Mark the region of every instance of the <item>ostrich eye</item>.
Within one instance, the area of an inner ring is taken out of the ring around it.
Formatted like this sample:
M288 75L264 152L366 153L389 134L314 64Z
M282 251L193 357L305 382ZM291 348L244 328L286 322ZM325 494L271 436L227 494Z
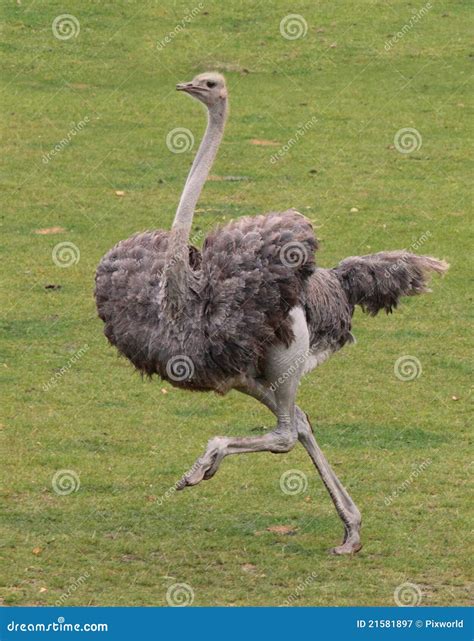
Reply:
M207 81L206 85L207 85L208 88L213 88L215 87L217 83L213 81Z

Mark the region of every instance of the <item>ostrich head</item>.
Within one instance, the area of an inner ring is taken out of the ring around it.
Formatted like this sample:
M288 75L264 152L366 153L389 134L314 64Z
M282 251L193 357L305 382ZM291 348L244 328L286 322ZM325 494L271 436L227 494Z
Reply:
M210 109L226 101L227 95L227 91L224 76L215 72L207 72L198 75L189 82L177 84L175 88L179 91L183 91L202 102Z

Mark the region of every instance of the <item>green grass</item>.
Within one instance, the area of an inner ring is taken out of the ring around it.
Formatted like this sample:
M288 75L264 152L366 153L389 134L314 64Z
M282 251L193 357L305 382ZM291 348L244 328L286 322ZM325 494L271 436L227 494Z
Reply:
M419 7L403 1L313 3L208 1L186 29L160 52L156 46L196 4L180 2L20 2L3 3L3 183L6 190L2 212L4 296L2 461L3 475L1 574L4 604L51 605L68 592L67 605L166 605L166 590L176 582L192 585L195 605L280 605L297 591L296 605L394 605L394 589L406 581L419 585L423 606L468 604L468 478L472 470L467 423L469 391L468 188L468 1L432 2L432 9L387 52L383 47ZM364 549L354 558L333 558L326 553L343 534L333 506L302 447L282 457L265 454L228 458L213 481L181 493L166 493L201 452L208 439L217 434L242 435L273 426L273 417L251 400L233 392L226 397L180 392L158 381L144 382L105 342L92 297L94 270L102 255L119 240L145 228L169 228L193 153L171 154L165 145L166 134L175 127L188 127L198 140L205 124L201 108L174 90L174 84L210 67L225 71L230 89L231 117L213 175L246 177L241 181L210 181L203 191L194 227L197 233L239 216L295 206L314 221L322 241L318 262L329 267L348 255L407 247L429 231L419 252L446 258L452 265L446 279L435 281L433 295L407 300L392 317L367 318L357 311L353 325L359 344L347 348L302 382L298 402L311 415L321 445L362 511ZM285 144L314 115L319 122L275 165L269 159L279 147L251 145L254 138ZM54 17L67 11L80 20L80 35L65 42L55 38L50 27ZM418 357L424 370L418 379L404 383L394 376L394 361L404 354ZM281 474L295 468L308 475L307 493L288 497L279 488ZM279 21L291 11L305 16L307 36L291 41L280 36ZM392 146L397 130L412 126L423 136L421 149L404 155ZM80 262L65 270L51 260L54 245L68 240L80 249ZM53 474L64 469L76 471L81 489L62 497L52 490ZM49 163L41 160L80 120L90 121ZM273 525L295 526L295 535L278 535L265 529ZM34 230L56 226L66 230L58 235L37 235ZM46 385L63 366L67 370L52 387ZM424 470L409 484L406 479L425 462ZM384 499L403 486L388 507Z

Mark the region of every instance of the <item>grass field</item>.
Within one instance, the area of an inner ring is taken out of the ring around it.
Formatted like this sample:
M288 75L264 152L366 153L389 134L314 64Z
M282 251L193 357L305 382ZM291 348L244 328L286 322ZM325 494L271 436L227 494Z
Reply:
M201 2L40 2L21 0L2 3L3 199L2 471L3 475L1 574L3 603L20 605L166 605L176 584L186 583L194 605L395 605L395 598L424 605L466 605L470 598L468 477L473 470L467 423L469 391L468 286L469 248L468 99L469 57L466 48L469 2L459 1L412 4L401 0L349 2ZM311 416L321 446L363 513L363 551L350 559L329 556L326 551L341 540L342 528L329 498L301 446L284 456L264 454L227 458L214 480L178 494L170 490L213 435L254 435L274 425L272 415L235 391L226 397L181 392L160 381L146 382L106 344L92 295L95 268L104 252L139 229L169 228L189 165L205 124L200 106L174 90L175 84L209 68L224 72L230 89L231 114L224 142L199 204L193 231L198 238L219 223L243 215L296 207L314 221L321 241L318 264L330 267L345 256L407 247L448 260L452 268L443 280L435 279L432 295L407 300L394 315L369 318L357 312L353 322L358 344L347 348L302 382L298 402ZM193 151L172 154L165 141L170 130L187 127L196 139ZM402 356L416 357L419 377L405 382L394 374L394 363ZM295 469L308 487L294 496L281 491L280 477ZM78 21L70 23L52 27L54 19L67 12ZM299 14L296 23L280 22L290 13ZM63 486L55 474L67 470ZM416 130L400 140L404 127Z

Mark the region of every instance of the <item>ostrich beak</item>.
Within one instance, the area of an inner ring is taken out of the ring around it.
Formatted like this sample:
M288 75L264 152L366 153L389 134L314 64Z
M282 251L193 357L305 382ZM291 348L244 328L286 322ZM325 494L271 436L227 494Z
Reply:
M180 83L176 85L176 90L178 91L182 91L189 92L189 90L193 87L192 82L189 82L185 83Z
M177 84L176 87L177 91L183 91L187 93L192 96L197 96L202 95L206 92L206 88L195 84L191 80L191 82Z

